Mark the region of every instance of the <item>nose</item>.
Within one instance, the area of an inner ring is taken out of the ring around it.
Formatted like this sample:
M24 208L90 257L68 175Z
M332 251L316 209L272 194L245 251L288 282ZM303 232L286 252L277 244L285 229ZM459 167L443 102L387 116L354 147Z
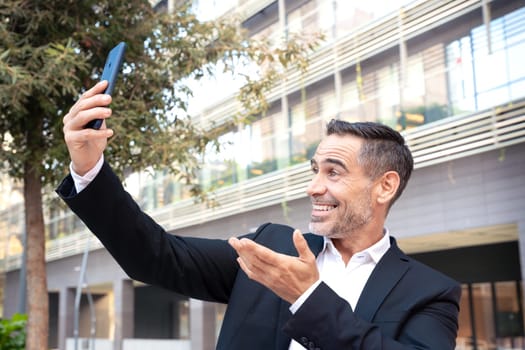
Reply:
M326 186L324 183L320 174L315 174L312 179L308 185L306 189L306 193L310 196L323 195L326 191Z

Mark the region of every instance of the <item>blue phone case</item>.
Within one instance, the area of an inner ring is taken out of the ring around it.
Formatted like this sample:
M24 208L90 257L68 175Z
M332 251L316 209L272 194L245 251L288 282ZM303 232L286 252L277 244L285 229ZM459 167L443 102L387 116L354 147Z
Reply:
M122 65L126 46L125 42L121 42L112 49L109 53L107 57L101 78L101 80L108 80L108 86L103 93L111 95L113 93L116 83L117 78ZM101 119L96 119L89 122L85 127L88 128L98 129L102 126L103 120Z

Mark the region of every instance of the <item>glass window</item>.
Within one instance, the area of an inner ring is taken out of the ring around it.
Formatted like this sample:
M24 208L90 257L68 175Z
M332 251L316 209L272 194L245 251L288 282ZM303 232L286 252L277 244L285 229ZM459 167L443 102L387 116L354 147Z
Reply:
M495 339L494 320L494 316L492 306L492 290L489 283L481 283L473 285L472 293L475 320L474 329L475 327L476 342L479 347L488 348L486 349L493 348L490 343Z
M268 173L277 169L277 163L275 155L275 144L273 134L273 118L263 118L254 122L247 126L245 134L249 137L248 143L244 143L243 146L250 145L244 149L249 157L249 163L246 170L246 174L248 178L257 176Z
M381 122L394 128L397 122L397 117L396 113L399 107L400 101L399 72L399 66L396 62L396 64L389 65L377 71L378 91L378 98L377 100L379 111L377 118Z
M462 297L460 301L459 326L456 350L485 349L489 350L504 349L522 349L525 344L524 333L521 281L504 281L502 282L493 282L466 284L462 285Z
M201 171L201 176L202 182L207 187L215 188L216 187L231 185L238 181L237 172L237 168L236 153L238 153L239 145L237 141L238 133L230 132L223 135L218 138L219 150L213 145L209 145L204 158L204 165Z
M335 15L337 23L337 31L339 36L342 34L349 32L387 15L391 13L397 13L404 5L414 1L412 0L360 0L356 1L338 0L334 1L336 11Z
M472 341L474 338L471 325L472 325L470 302L470 290L468 285L464 284L462 287L462 292L460 302L460 311L458 321L458 332L456 342L456 350L471 349Z
M448 95L446 69L445 46L440 43L426 49L422 52L422 56L424 68L424 87L425 91L424 100L424 108L422 112L424 116L424 123L430 123L445 118L451 114L448 108Z
M459 114L476 110L474 96L474 80L472 62L470 38L463 38L450 43L447 47L447 61L450 102L453 114Z
M525 80L525 64L522 63L525 57L525 45L518 45L511 47L510 46L508 50L509 68L509 77L517 77L522 79L520 80ZM523 41L525 44L525 37Z
M508 79L507 75L506 52L501 51L491 54L485 54L475 56L475 69L474 73L476 77L476 87L478 92L481 93L485 92L505 86Z
M329 96L327 91L313 92L307 96L305 100L299 102L292 106L291 111L290 139L291 145L291 164L295 164L307 161L312 158L318 143L322 137L324 130L324 119L332 116L325 115L323 107L329 110L331 105L335 104L335 98L332 92Z
M306 108L304 103L298 103L291 108L291 112L290 120L291 118L290 133L291 150L292 158L292 164L301 162L307 160L305 151L307 147L305 133L306 135L306 118L305 114Z
M454 41L447 45L446 52L448 72L450 104L454 114L485 109L517 99L525 97L525 91L522 87L522 83L525 79L525 70L522 60L525 53L525 28L522 24L525 20L525 7L490 22L490 38L487 37L487 28L483 25L472 29L470 35Z
M319 16L316 10L317 3L313 1L309 1L311 2L307 2L303 5L287 14L287 24L289 33L294 33L315 32L319 30Z
M523 312L520 302L521 298L521 290L519 281L495 282L496 303L495 307L496 313L496 325L497 345L498 349L522 349L524 344L524 335Z
M238 0L222 0L218 1L214 0L196 0L193 4L194 11L195 13L201 21L206 21L215 19L223 15L228 11L238 5Z
M278 21L274 23L270 24L256 33L252 35L252 38L256 40L269 40L270 44L275 47L281 44L283 38L283 34L280 30L280 25Z
M326 36L326 41L321 44L325 44L330 41L334 39L333 34L334 34L336 17L340 15L344 15L344 13L338 14L338 11L333 9L336 6L333 1L321 1L317 6L315 10L319 19L319 30L323 32ZM345 30L342 27L341 30Z
M404 108L423 106L426 93L424 79L423 53L418 53L408 57L408 60L406 70L406 76L405 85L403 88L403 100Z
M355 79L343 83L341 94L342 94L342 102L340 114L342 119L351 121L354 120L358 120L358 108L360 103L359 99L359 95L356 81Z

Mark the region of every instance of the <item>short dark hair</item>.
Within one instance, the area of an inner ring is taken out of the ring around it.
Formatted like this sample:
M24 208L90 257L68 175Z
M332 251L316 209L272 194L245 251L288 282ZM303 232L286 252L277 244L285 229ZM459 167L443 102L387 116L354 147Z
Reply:
M363 168L367 176L374 180L381 176L388 171L393 171L397 172L400 178L400 184L389 206L389 207L399 198L406 186L413 170L413 159L410 151L407 146L403 137L399 132L383 124L372 122L356 122L352 123L341 120L332 119L327 125L327 135L335 134L340 136L349 135L353 135L364 139L357 161Z

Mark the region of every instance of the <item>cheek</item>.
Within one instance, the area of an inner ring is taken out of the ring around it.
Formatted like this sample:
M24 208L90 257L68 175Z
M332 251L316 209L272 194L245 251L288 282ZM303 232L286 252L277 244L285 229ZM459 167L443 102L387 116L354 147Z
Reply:
M354 205L359 205L363 203L369 203L375 197L369 183L361 183L354 181L347 181L349 180L339 182L335 185L330 188L330 192L332 195L338 202L340 206L346 208L351 207Z
M355 196L355 191L352 187L350 182L338 182L333 184L329 187L329 191L332 196L342 205L346 205L346 202L351 201Z

